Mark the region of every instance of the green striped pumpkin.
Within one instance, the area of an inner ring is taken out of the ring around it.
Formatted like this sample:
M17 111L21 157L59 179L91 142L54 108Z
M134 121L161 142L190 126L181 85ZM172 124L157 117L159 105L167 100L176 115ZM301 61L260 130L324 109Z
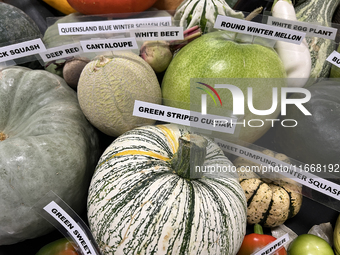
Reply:
M175 21L179 22L179 26L186 28L190 28L199 25L203 32L210 32L216 30L213 28L217 15L222 15L229 16L237 18L244 18L243 12L233 10L228 4L225 0L184 0L177 8L174 17Z
M340 0L307 0L295 6L296 16L299 21L319 24L323 26L331 26L332 18L336 9L340 2ZM329 55L336 49L336 44L333 40L316 37L305 37L309 47L311 55L312 63L311 77L316 78L326 78L330 76L331 63L326 60Z
M236 254L242 243L246 229L246 202L244 193L235 175L227 173L214 176L208 175L195 179L180 176L175 172L171 162L182 149L178 139L190 133L186 128L171 124L166 125L144 126L128 131L116 139L105 151L99 161L89 189L88 204L88 219L91 230L103 254L215 254ZM234 166L216 144L207 138L207 145L203 147L206 156L202 157L205 166L219 165L228 166ZM177 162L188 164L189 158L185 158Z

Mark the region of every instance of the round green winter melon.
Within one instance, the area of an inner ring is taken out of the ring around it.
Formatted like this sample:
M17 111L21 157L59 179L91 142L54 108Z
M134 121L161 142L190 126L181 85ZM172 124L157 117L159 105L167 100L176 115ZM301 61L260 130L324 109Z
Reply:
M82 110L90 122L101 131L107 135L116 137L127 131L139 126L155 124L155 120L133 116L133 109L135 100L143 101L158 104L162 103L160 86L155 73L151 67L139 56L131 52L119 52L109 56L100 56L94 59L85 66L80 76L77 89L78 98Z
M234 134L230 135L226 133L218 132L214 132L214 136L223 139L237 139L251 143L255 141L263 135L272 125L272 121L266 121L266 119L276 119L280 111L280 88L286 86L286 73L281 60L275 51L271 48L259 44L241 43L233 41L234 34L223 31L218 31L205 34L191 42L180 50L175 56L166 71L162 83L162 90L163 104L174 107L196 111L200 111L201 103L201 95L205 93L195 87L201 87L208 90L195 81L206 83L212 87L216 84L229 84L234 85L242 90L244 97L244 115L238 116L238 122L247 124L239 124ZM233 110L233 100L232 95L228 89L216 89L221 99L222 105L216 103L207 95L207 113L217 115L228 118ZM272 114L260 116L254 114L247 108L247 101L248 87L253 88L253 104L255 109L262 110L272 109L273 87L276 87L278 91L278 101L276 110ZM260 121L252 122L249 126L247 122L254 119L259 119L263 121L263 126ZM217 101L216 96L210 91Z

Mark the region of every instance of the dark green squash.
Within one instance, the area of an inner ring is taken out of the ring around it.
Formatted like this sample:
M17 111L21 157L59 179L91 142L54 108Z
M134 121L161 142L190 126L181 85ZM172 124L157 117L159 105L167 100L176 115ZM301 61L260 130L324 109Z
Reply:
M280 125L275 127L274 137L280 151L290 157L307 164L340 164L340 79L330 79L317 82L308 88L312 96L309 102L303 104L308 111L313 115L306 116L294 105L287 105L287 115L283 117L286 119L295 119L299 124L295 127L284 127ZM304 94L293 94L291 98L297 98L304 97Z
M18 8L12 5L0 2L0 47L1 47L16 43L23 41L29 40L42 37L42 35L38 27L34 21L24 12Z

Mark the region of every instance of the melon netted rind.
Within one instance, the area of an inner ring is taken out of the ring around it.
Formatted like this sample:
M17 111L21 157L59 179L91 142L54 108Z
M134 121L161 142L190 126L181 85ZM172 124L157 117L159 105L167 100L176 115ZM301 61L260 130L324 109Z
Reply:
M135 100L143 101L158 104L162 103L161 89L156 75L150 66L140 57L134 53L130 52L119 52L109 56L101 56L93 60L85 66L80 76L78 84L78 97L80 105L85 115L94 126L104 133L110 136L116 137L127 131L139 126L155 124L155 120L133 116L133 109Z

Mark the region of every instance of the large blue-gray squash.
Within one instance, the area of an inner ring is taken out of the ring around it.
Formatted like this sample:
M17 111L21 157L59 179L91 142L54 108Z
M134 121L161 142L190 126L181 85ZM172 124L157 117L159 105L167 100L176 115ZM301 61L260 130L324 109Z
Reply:
M8 67L0 71L0 245L11 244L43 235L55 229L51 224L32 209L43 196L52 191L68 204L74 210L79 213L86 208L86 198L89 183L100 154L98 134L95 128L88 122L80 108L76 94L66 83L62 78L43 70L33 70L23 67Z

